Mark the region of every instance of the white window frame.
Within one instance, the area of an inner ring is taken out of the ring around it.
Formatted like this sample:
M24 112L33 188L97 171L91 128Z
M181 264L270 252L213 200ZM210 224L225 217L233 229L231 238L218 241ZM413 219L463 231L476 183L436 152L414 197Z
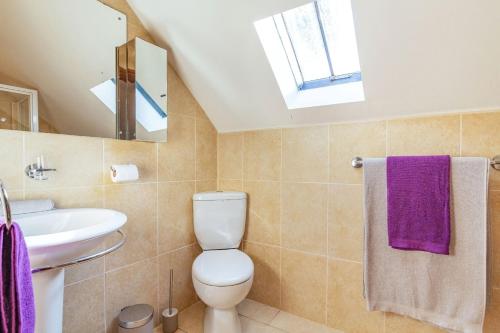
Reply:
M254 25L278 84L288 109L294 109L329 105L345 103L360 102L365 100L364 89L362 81L358 81L320 87L312 89L298 89L296 81L289 62L289 59L283 47L280 36L276 28L273 16L255 22Z
M39 132L38 105L38 94L37 90L29 89L10 85L0 84L0 91L10 92L18 94L27 95L30 101L30 130L33 132Z

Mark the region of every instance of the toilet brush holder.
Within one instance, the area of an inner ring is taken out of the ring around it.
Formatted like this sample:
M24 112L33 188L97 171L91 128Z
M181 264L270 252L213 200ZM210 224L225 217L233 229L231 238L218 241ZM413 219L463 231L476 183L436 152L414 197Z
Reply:
M177 331L178 327L178 311L175 307L171 309L165 309L162 314L162 323L163 333L173 333Z
M173 269L170 269L170 273L169 296L169 307L163 311L162 316L162 323L163 333L173 333L177 331L178 327L178 310L172 307L173 301L172 303L173 297Z

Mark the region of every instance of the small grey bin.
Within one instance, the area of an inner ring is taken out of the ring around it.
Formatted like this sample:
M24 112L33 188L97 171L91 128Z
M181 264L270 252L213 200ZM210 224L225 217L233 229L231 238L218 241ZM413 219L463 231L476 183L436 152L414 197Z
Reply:
M154 311L152 306L145 304L136 304L138 305L129 306L122 309L119 315L118 319L119 323L118 333L152 333L154 328L153 317L153 313Z

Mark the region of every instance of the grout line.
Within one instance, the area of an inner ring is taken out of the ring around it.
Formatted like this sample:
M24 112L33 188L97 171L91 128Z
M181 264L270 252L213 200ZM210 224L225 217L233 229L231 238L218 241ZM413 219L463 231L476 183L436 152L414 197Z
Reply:
M219 190L220 168L220 164L219 141L219 133L217 133L216 138L216 190Z
M156 239L156 253L157 259L156 270L157 288L156 299L158 312L161 313L160 304L160 275L159 270L160 270L159 247L159 225L160 221L159 212L160 207L159 194L159 189L160 183L158 182L159 178L159 167L160 163L159 158L159 145L160 144L156 143L156 177L157 181L156 186L156 231L155 235Z
M322 254L300 250L292 248L276 245L249 240L245 240L245 242L256 245L264 246L274 248L280 248L280 249L299 253L311 256L315 256L324 258L334 260L345 262L359 264L363 264L361 263L363 262L354 260L337 257L333 256L329 256L326 254Z
M81 280L80 280L70 283L64 285L64 288L72 286L95 279L100 277L104 277L105 273L104 272L100 272L100 273L87 277Z
M196 181L198 178L198 167L197 163L198 159L198 147L197 143L198 127L198 120L196 116L194 119L194 153L195 151L194 160L194 170L195 172L194 177Z
M26 134L24 133L23 132L21 137L22 139L22 168L26 167L27 166L26 147ZM22 177L22 198L25 199L26 199L26 194L27 180L25 175L21 169Z
M326 289L325 296L325 315L324 320L325 326L328 321L328 303L329 287L329 263L328 259L330 246L329 245L330 240L329 237L329 232L330 210L330 202L332 198L330 191L330 186L329 184L327 189L326 212L326 254L327 252L326 264L325 291ZM332 179L331 178L331 174L330 151L331 126L328 126L328 142L327 146L328 150L327 152L328 158L328 180Z
M385 150L386 154L384 155L388 156L389 154L389 122L387 119L385 122Z
M240 145L240 150L241 168L241 185L243 189L243 182L244 178L246 181L245 172L245 157L244 159L245 151L245 137L244 133L241 134Z
M416 113L404 115L394 116L377 117L347 121L332 121L317 123L291 124L259 128L242 128L235 130L225 131L221 131L218 133L225 134L267 131L272 130L311 127L317 127L331 125L367 124L385 121L411 120L424 118L439 117L452 117L461 114L471 115L478 114L487 114L498 113L499 107L486 107L484 108L476 108L452 109L434 112Z
M282 241L283 235L283 190L282 186L283 174L283 132L283 128L280 131L280 179L279 190L280 192L279 213L280 214L279 221L280 238L279 243L279 258L280 262L279 267L279 307L282 308L283 304L282 288L283 280L282 266L283 258L282 252L283 240Z
M149 257L141 259L132 263L127 264L119 267L114 268L108 271L105 271L105 274L113 273L121 270L129 268L138 264L149 260L152 260L159 257L160 256L151 256L153 257Z
M460 121L459 138L459 156L462 156L462 146L463 128L463 116L461 113L459 116Z

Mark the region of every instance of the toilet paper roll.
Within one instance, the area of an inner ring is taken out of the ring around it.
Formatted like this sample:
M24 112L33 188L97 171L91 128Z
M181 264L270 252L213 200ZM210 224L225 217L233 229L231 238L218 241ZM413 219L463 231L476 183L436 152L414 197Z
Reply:
M139 179L139 172L137 166L132 164L127 164L129 165L112 165L111 168L111 178L114 183L135 181Z

